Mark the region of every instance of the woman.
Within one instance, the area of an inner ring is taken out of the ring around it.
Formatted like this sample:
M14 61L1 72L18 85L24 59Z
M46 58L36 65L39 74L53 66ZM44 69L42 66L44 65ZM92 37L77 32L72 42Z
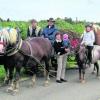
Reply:
M69 50L67 49L63 46L62 36L61 33L57 32L55 36L56 40L55 38L54 47L55 51L57 55L57 62L58 66L57 71L57 77L56 82L58 83L67 82L67 80L65 80L65 74L66 62L67 58L66 60L66 52Z

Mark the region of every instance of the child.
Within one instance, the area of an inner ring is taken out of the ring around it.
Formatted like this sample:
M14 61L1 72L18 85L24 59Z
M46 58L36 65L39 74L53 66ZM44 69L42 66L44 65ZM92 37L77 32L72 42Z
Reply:
M66 47L65 49L63 45L62 37L61 33L57 32L55 36L56 40L55 38L54 47L54 49L58 57L57 58L57 62L58 66L57 71L57 77L56 82L58 83L67 82L65 79L65 75L66 61L66 53L65 55L66 51Z
M68 37L67 33L66 35L65 33L63 36L63 45L65 48L69 48L70 47L70 43Z
M86 47L88 50L88 59L90 64L92 60L92 55L93 45L95 41L95 35L92 29L92 27L93 26L89 25L84 26L86 27L86 31L84 33L82 37L82 41L81 44L84 45L82 44L86 45Z

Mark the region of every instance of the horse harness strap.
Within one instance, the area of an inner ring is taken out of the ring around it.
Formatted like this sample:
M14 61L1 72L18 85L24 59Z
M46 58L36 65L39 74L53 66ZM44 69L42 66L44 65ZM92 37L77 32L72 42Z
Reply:
M22 45L22 39L20 39L20 40L16 46L16 48L13 48L7 51L6 55L9 56L11 56L17 53L20 49Z
M30 45L29 41L26 41L26 42L29 47L31 54L31 56L33 56L33 52L31 44Z

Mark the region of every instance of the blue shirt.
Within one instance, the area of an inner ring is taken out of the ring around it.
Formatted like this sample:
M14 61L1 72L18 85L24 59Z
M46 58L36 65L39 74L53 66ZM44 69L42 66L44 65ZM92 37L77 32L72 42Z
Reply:
M67 48L70 47L70 43L69 40L63 40L63 46Z
M50 27L48 26L44 28L42 34L44 37L44 38L48 38L53 46L55 39L55 35L58 30L54 25Z

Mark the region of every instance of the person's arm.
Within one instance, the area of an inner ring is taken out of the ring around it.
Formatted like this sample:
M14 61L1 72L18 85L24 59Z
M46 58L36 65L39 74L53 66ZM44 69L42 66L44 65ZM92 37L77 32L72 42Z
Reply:
M84 32L81 39L81 45L86 44L85 41L85 34L87 33Z
M38 33L39 38L41 35L42 37L42 30L40 29Z
M95 40L95 35L93 31L92 33L92 38L91 38L94 44Z

